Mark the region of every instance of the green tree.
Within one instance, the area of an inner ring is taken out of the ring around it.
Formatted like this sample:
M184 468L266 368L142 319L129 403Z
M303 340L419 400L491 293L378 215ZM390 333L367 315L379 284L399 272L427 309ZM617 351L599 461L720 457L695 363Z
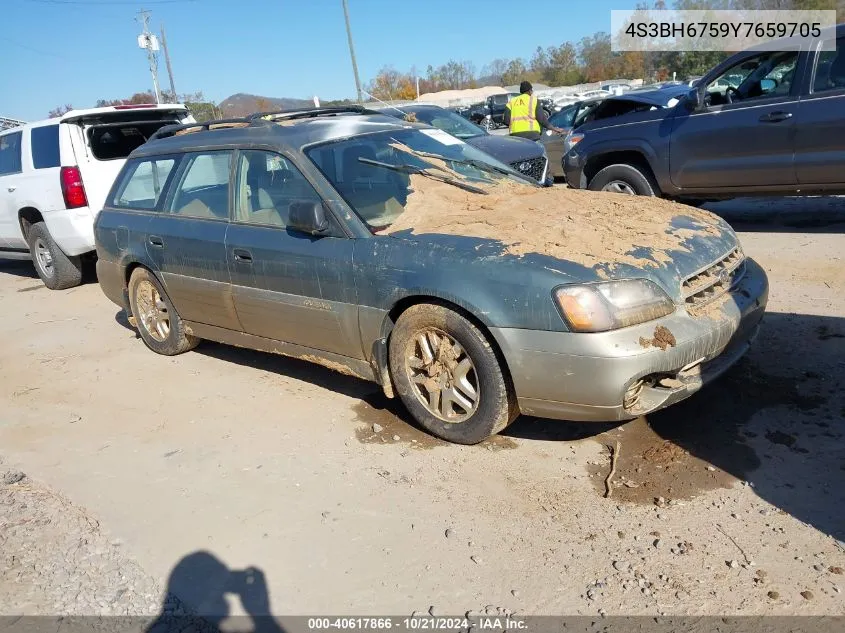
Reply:
M415 98L416 94L413 78L408 73L402 73L390 66L384 66L367 86L366 91L372 96L378 99L386 101L393 100L409 100Z
M526 79L528 72L524 60L520 58L510 61L502 77L502 85L512 85L520 83L522 80Z

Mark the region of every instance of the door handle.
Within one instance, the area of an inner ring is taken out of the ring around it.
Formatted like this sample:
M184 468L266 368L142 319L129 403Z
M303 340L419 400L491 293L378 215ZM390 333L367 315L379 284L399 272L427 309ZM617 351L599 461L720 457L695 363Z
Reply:
M765 115L761 116L759 120L761 122L780 122L788 119L792 117L792 113L783 111L776 111Z
M252 261L252 255L249 251L241 249L233 249L234 260L242 262L251 263Z
M162 238L154 235L149 235L148 240L149 244L154 247L161 248L164 246L164 242Z
M16 186L9 186L8 188L7 186L7 191L10 193L14 192L16 190Z

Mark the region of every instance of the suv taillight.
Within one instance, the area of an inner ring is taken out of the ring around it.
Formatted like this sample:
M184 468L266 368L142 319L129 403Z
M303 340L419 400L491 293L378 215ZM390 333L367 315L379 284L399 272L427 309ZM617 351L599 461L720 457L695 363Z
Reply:
M68 209L83 207L87 205L87 198L80 171L78 167L62 167L60 173L61 187L65 204Z

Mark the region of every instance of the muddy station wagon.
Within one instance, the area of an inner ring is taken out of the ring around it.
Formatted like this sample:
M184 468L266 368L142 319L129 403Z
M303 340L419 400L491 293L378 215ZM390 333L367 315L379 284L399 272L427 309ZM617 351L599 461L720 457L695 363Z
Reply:
M754 339L768 298L764 271L744 254L732 228L712 214L665 200L541 187L481 151L437 129L356 108L325 108L259 115L252 118L164 128L129 157L96 221L97 269L103 293L124 309L149 349L166 356L186 352L205 339L297 357L380 384L388 398L397 394L417 423L435 435L454 442L473 444L503 429L521 413L563 420L608 421L631 419L685 399L738 360Z

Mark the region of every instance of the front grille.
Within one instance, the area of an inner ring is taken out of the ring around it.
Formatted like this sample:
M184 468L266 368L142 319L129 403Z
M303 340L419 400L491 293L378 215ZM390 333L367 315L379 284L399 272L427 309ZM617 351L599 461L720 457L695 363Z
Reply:
M539 182L544 181L547 163L547 157L544 156L511 162L510 166L517 171Z
M682 294L687 308L693 310L703 306L726 293L740 281L745 272L745 257L740 248L736 247L725 256L713 264L682 281Z

